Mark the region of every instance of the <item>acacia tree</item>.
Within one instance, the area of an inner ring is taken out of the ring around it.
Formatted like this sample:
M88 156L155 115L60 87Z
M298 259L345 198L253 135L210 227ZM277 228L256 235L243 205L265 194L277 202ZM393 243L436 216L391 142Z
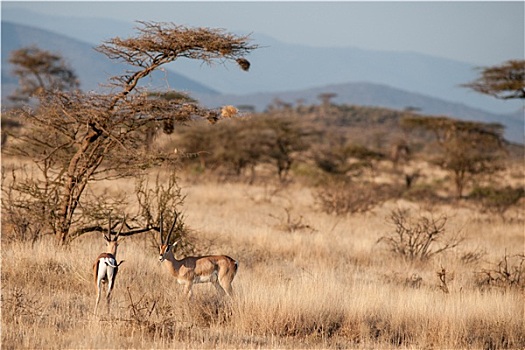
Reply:
M19 86L9 98L10 99L17 102L28 102L30 98L35 96L45 91L51 91L55 90L64 91L72 91L79 88L79 82L75 73L67 64L60 55L33 46L12 51L10 55L9 62L14 65L13 75L19 79Z
M499 66L486 67L481 69L481 76L473 82L462 85L472 89L477 92L493 96L499 99L525 99L525 60L510 60Z
M240 118L216 127L205 125L199 129L195 128L188 129L180 134L180 144L187 152L197 156L189 158L189 162L199 161L202 169L206 168L215 171L225 171L227 175L241 176L247 170L251 172L250 183L255 180L255 170L256 166L263 163L270 164L281 182L285 182L292 166L297 159L297 155L308 148L307 138L312 132L300 124L299 120L289 116L279 115L272 115L266 116L259 115L252 117Z
M461 199L465 186L475 175L492 173L503 168L501 161L505 154L503 138L503 125L495 123L488 124L486 123L456 120L445 117L434 117L413 116L403 118L402 122L404 126L411 128L419 128L427 130L434 134L437 145L438 153L433 160L435 164L452 173L457 197Z
M175 154L157 152L153 154L147 152L140 137L152 122L161 124L168 119L180 123L206 117L214 122L219 118L219 114L190 103L185 103L177 99L154 98L138 87L139 81L162 66L182 58L196 59L209 64L235 60L243 70L249 69L249 62L243 57L258 46L249 44L248 36L236 36L218 29L200 28L190 28L169 23L139 22L136 36L124 39L115 37L96 48L110 58L129 64L134 68L124 74L110 79L113 93L105 94L89 94L78 91L64 92L47 90L39 96L40 106L35 110L27 108L20 110L19 115L26 129L8 148L12 155L28 157L40 171L40 176L12 180L25 202L19 205L27 208L39 206L43 217L49 222L48 229L52 231L60 244L66 244L74 237L98 228L78 218L89 209L83 199L89 185L95 181L135 176L143 170L154 165L178 161ZM142 231L152 228L149 220L136 229Z

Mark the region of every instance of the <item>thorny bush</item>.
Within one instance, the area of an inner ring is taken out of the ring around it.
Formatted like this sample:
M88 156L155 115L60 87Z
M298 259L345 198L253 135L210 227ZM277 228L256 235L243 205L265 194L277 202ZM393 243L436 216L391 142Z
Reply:
M394 226L394 230L381 237L378 242L384 242L393 253L409 260L427 260L438 254L456 247L464 240L458 232L449 235L446 234L446 225L449 218L445 215L441 215L437 218L430 214L426 215L421 213L416 217L411 216L409 210L399 208L392 211L388 221Z

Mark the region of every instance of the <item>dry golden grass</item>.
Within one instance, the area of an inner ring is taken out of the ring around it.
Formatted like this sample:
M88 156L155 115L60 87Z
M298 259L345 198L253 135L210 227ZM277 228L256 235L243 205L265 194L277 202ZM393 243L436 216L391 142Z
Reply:
M426 263L407 262L391 255L377 240L391 228L385 219L394 207L414 204L406 202L388 203L367 214L339 217L318 213L308 189L291 186L275 191L270 187L212 183L188 184L182 185L187 195L184 211L187 225L195 231L195 238L204 253L227 254L239 260L239 271L233 283L236 299L220 299L211 285L195 285L193 301L184 300L178 285L160 267L153 239L148 235L128 237L119 247L118 258L124 260L118 275L110 314L96 317L91 313L96 299L90 264L104 248L104 242L96 233L75 240L67 249L57 249L52 240L45 239L34 243L11 242L2 244L2 348L322 348L525 348L523 291L519 289L479 288L476 273L497 263L503 255L523 253L523 213L518 211L513 221L487 220L468 208L434 207L435 211L449 215L450 230L461 229L467 239L461 246ZM284 208L292 208L290 214L312 228L289 233L279 229L279 217L283 216ZM448 295L440 291L437 273L443 267L449 272ZM464 262L461 257L472 251L487 251L480 260ZM412 275L421 277L420 286L409 284Z

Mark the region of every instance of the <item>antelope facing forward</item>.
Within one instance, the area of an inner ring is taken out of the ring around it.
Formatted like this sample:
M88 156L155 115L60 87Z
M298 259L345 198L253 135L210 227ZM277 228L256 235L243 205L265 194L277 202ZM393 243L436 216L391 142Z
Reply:
M195 257L187 257L180 260L176 259L174 253L178 241L170 245L169 240L177 221L177 215L175 215L173 224L165 240L162 239L163 233L163 220L161 216L160 229L160 247L159 245L160 254L159 258L164 267L171 275L175 277L178 283L184 285L184 294L190 299L192 295L192 286L196 283L212 283L221 295L225 293L232 298L233 292L231 284L237 272L238 264L234 259L224 255L218 255Z
M111 296L118 270L118 268L123 261L118 264L116 258L118 243L118 238L125 224L125 218L119 230L116 235L112 238L111 223L111 217L109 220L108 234L102 234L107 243L107 248L106 252L99 255L93 266L96 290L97 290L97 296L94 310L94 314L96 314L102 290L102 284L108 283L106 297L107 311L109 314L109 308Z

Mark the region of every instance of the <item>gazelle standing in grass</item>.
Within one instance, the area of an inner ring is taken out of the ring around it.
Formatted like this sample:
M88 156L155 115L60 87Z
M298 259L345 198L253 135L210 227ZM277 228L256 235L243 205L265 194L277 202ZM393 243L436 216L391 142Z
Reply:
M192 286L196 283L212 283L221 295L227 294L228 296L233 297L233 292L231 284L236 274L238 266L238 262L230 257L223 255L215 255L195 257L187 257L177 261L175 254L175 247L179 241L169 245L170 237L176 225L177 217L177 213L175 213L173 224L165 240L163 240L163 220L162 215L160 221L160 244L159 246L160 254L159 258L164 267L176 280L180 284L184 285L184 293L189 299L192 295Z
M93 266L95 282L97 294L96 302L94 310L94 314L96 315L98 306L102 291L102 285L107 283L106 303L107 307L107 311L109 314L109 309L112 291L114 287L119 265L124 261L117 263L116 257L117 253L118 241L119 236L125 224L126 219L125 217L119 230L114 237L112 237L111 224L111 218L109 218L108 230L108 234L103 234L104 239L106 240L107 248L105 253L101 253L97 258Z

